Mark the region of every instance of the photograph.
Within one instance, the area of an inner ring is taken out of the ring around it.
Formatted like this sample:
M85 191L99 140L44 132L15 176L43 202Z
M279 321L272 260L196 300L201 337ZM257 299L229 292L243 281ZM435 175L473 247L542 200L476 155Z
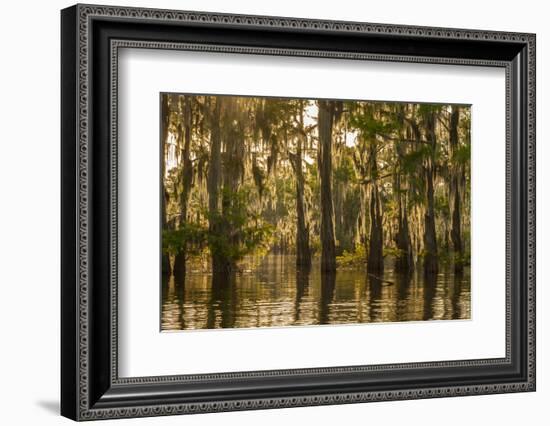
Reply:
M272 327L385 322L470 319L471 292L470 273L470 132L471 110L469 105L353 100L307 99L194 94L160 93L161 218L162 251L160 255L162 278L161 331L208 329Z

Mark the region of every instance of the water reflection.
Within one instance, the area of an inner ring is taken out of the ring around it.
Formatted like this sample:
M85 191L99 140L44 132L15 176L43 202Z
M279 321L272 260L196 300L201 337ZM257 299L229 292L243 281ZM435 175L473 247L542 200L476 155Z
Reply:
M437 275L425 275L421 272L407 274L397 273L388 267L383 276L376 276L357 269L343 269L334 274L320 274L319 265L314 262L310 271L296 270L294 256L272 254L263 258L254 270L232 275L214 276L208 273L188 270L185 277L177 282L172 278L162 283L162 330L265 327L278 326L408 321L466 319L470 318L470 273L468 268L461 275L445 269Z

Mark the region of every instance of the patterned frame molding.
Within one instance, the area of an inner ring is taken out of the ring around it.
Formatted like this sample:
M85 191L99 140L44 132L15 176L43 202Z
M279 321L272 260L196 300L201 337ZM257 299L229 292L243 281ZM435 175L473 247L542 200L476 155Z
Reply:
M531 34L301 19L86 5L77 5L62 12L63 110L62 164L63 168L62 209L69 222L63 221L62 242L62 415L78 420L149 416L302 406L514 392L535 391L535 36ZM506 358L409 364L235 373L213 375L119 378L117 371L117 209L117 128L117 52L120 47L214 51L276 55L289 55L410 62L440 63L505 67L506 71L507 146L506 183L507 222L506 273ZM93 204L93 171L91 167L92 137L90 118L93 109L91 76L92 60L92 23L95 19L112 22L134 22L142 24L204 25L265 30L271 29L332 34L376 35L380 37L408 37L418 40L495 43L521 47L524 51L521 59L526 73L522 81L514 81L512 76L520 65L511 58L504 60L487 60L387 54L344 53L334 51L240 47L166 41L110 40L109 89L111 93L109 137L111 141L110 154L110 216L109 267L109 318L105 319L107 340L110 347L109 362L92 363L94 339L101 340L94 331L96 316L91 314L92 304L92 215L96 208ZM411 383L396 390L337 392L258 398L236 398L197 402L180 402L142 403L123 398L125 386L151 386L174 383L269 377L297 377L306 375L437 367L503 365L511 364L511 345L513 328L512 297L518 297L512 282L512 255L515 250L524 250L524 275L515 278L521 280L524 302L524 352L526 357L521 380L467 385L453 385L418 388ZM524 145L521 159L524 175L514 174L511 142L517 129L510 128L511 116L520 114L526 137L518 136ZM524 202L523 223L515 223L511 216L514 190L519 193L517 200ZM512 248L513 225L525 227L517 246ZM512 98L519 90L524 92L523 105L512 105ZM103 376L97 383L91 380L96 375Z

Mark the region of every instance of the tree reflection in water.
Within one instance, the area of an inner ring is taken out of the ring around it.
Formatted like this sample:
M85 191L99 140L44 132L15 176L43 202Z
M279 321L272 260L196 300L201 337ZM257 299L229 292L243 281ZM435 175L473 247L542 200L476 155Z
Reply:
M468 267L456 275L453 270L440 269L439 274L409 273L398 273L387 267L382 277L357 269L343 269L331 274L321 274L315 260L310 271L296 269L294 256L270 254L259 262L257 268L249 272L216 275L188 270L184 279L176 282L174 278L162 280L162 330L274 327L299 325L342 324L381 322L470 319L470 273Z

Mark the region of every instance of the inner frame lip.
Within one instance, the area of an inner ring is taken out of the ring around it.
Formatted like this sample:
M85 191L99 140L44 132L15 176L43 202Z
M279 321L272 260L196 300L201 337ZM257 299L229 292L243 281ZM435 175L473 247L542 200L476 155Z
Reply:
M500 365L508 366L512 364L510 350L510 332L509 315L507 315L506 334L506 356L502 358L491 358L449 361L415 362L391 364L360 365L316 368L306 368L275 370L263 370L221 373L188 374L180 375L132 377L112 377L112 383L118 385L125 385L133 383L145 384L172 383L176 380L195 382L199 380L217 380L240 379L262 377L267 378L283 374L289 376L309 374L333 375L346 374L359 371L363 374L381 370L388 371L410 369L421 367L442 369L468 366L475 367L484 367L488 365ZM267 55L271 49L246 46L242 48L222 45L206 46L193 43L155 42L140 40L133 40L113 38L109 40L112 76L112 80L116 80L116 72L118 61L118 50L127 48L171 50L187 50L203 52L226 52L229 48L229 53L255 54L260 51ZM336 59L329 56L320 56L327 59L371 60L375 61L404 62L451 65L501 67L505 69L506 79L506 90L509 91L509 83L512 71L509 63L505 61L499 61L474 59L470 60L442 58L439 62L437 58L424 58L420 60L414 56L404 57L400 55L373 55L366 53L346 55L339 52L328 52L327 54L335 53ZM304 53L315 58L319 57L316 53L306 52L300 50L279 48L275 50L277 56L300 56ZM290 98L287 96L260 96L270 98ZM112 110L116 113L117 102L112 102ZM255 95L236 95L234 96L253 97ZM510 301L507 288L507 306ZM298 99L309 99L304 97L290 97ZM411 103L430 103L426 102L411 101ZM505 112L509 115L509 109L508 104ZM116 121L110 125L116 128ZM465 105L469 104L448 103L450 104ZM160 92L164 93L181 93L179 92ZM314 99L331 99L319 97ZM117 307L113 306L114 313ZM407 101L395 101L401 103ZM115 139L110 143L116 143Z

